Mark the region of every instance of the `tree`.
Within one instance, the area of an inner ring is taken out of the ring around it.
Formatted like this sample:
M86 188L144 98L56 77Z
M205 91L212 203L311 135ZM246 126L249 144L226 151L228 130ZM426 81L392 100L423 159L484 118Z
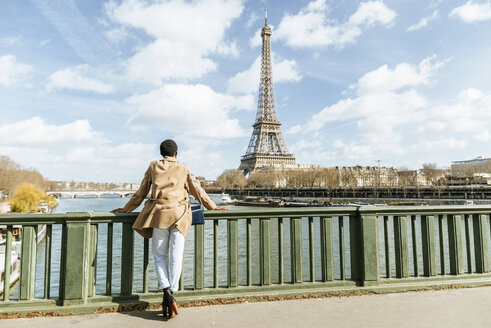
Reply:
M46 185L46 182L42 175L34 169L24 169L17 163L6 156L0 156L0 190L1 192L10 196L15 189L20 185L25 182L27 182L44 189Z
M343 167L341 170L340 180L342 186L350 187L352 189L353 197L355 197L355 190L358 185L358 182L354 167Z
M256 187L269 188L276 187L279 183L285 179L284 172L275 169L270 167L271 168L266 168L254 171L255 172L250 173L249 177L247 181L250 187Z
M238 188L240 189L244 188L247 183L247 182L244 175L242 171L237 169L227 169L217 178L215 184L222 189L234 188Z
M426 163L422 165L421 173L424 177L427 185L431 185L432 186L437 184L438 180L444 176L444 170L438 168L436 164L434 163Z
M340 180L338 171L336 169L332 168L323 168L321 171L321 178L323 186L324 187L325 187L329 195L330 201L332 196L331 194L332 190L338 186L339 186L339 180Z
M29 183L22 183L14 192L12 198L8 199L11 206L11 211L16 212L25 213L30 211L34 211L43 203L51 207L56 206L57 202L55 198L46 194L43 190Z

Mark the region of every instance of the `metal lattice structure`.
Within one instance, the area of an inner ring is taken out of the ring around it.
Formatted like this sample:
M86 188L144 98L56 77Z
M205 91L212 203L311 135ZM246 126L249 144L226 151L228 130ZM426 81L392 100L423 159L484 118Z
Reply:
M287 166L296 164L294 155L290 153L282 136L281 125L279 121L275 104L272 74L270 38L272 34L271 29L267 24L267 16L265 16L265 24L261 32L262 42L262 48L261 71L256 119L253 128L253 132L246 153L241 160L241 164L239 168L247 174L259 168L267 166Z

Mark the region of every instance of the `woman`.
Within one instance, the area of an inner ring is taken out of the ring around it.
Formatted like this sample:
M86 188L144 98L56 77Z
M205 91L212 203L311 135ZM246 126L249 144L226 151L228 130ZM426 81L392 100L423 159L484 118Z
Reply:
M227 208L216 205L201 187L186 165L176 161L178 146L173 140L167 139L160 144L160 152L163 159L151 162L141 183L139 190L135 193L124 207L113 210L112 213L130 212L137 208L151 190L149 197L133 225L133 229L145 238L152 238L152 253L154 257L159 288L164 291L162 306L163 316L173 318L178 312L177 304L172 294L177 291L182 267L185 236L189 231L192 221L192 214L187 193L191 194L208 209L215 210L227 210Z

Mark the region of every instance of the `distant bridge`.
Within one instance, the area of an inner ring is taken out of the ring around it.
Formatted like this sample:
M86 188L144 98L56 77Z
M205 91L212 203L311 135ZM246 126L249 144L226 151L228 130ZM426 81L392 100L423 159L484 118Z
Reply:
M84 197L91 196L89 197L95 196L95 198L100 198L103 196L115 195L121 197L121 198L133 195L137 190L117 190L95 191L87 191L83 190L75 191L68 191L62 190L64 191L48 191L47 194L53 196L57 198L73 198Z

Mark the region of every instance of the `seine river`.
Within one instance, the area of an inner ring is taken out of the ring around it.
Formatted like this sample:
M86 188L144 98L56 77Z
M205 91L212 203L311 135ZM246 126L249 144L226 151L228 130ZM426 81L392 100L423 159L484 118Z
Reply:
M91 198L59 199L59 204L55 213L94 211L92 212L108 212L113 209L124 206L129 198L111 198ZM106 262L106 249L107 224L100 224L98 231L96 294L105 294ZM52 259L50 293L51 298L58 296L60 250L61 246L61 225L54 225L52 239ZM112 289L113 293L119 293L120 287L121 253L121 224L114 224L113 236L113 272ZM183 269L183 281L185 289L193 286L194 231L192 227L186 238ZM213 223L208 221L205 225L205 286L213 286ZM219 228L219 286L226 286L227 282L226 270L227 266L227 226L225 221L220 221ZM134 270L134 291L140 293L143 289L143 238L135 233ZM246 220L239 220L239 284L246 284ZM258 220L252 220L252 278L253 284L259 283L259 243L258 239L259 225ZM38 246L36 273L36 298L44 298L44 272L45 244L44 239ZM271 225L271 272L272 282L278 282L278 227L274 218ZM291 281L290 270L289 221L285 220L283 225L284 245L284 282ZM308 220L303 220L303 263L304 279L309 279L310 275L308 261ZM338 229L338 223L335 219L333 223L335 278L339 280L339 248L337 235ZM157 284L153 258L150 253L149 266L149 290L157 290ZM316 251L316 276L319 280L321 276L319 252ZM347 277L349 277L349 247L345 247L345 262ZM12 288L12 298L18 298L18 283ZM349 241L348 230L348 223L345 219L345 241ZM319 245L319 232L315 231L314 237L317 250ZM229 206L230 210L246 208L242 207ZM315 228L319 220L314 219Z

